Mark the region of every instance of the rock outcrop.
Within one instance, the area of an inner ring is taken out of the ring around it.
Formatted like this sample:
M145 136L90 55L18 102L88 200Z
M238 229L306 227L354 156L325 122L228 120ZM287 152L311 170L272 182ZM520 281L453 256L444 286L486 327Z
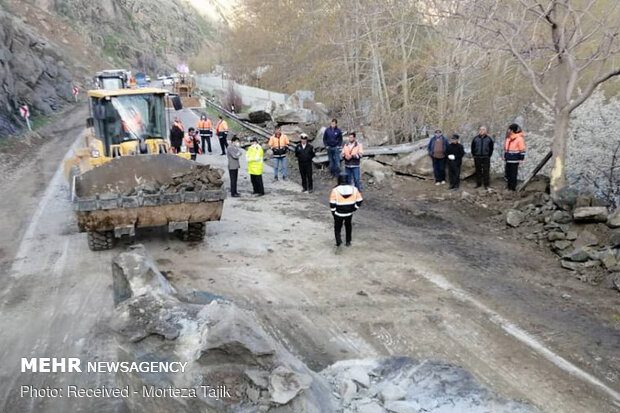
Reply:
M18 114L18 105L27 104L33 114L49 115L65 103L73 99L71 92L73 75L64 62L62 57L56 51L53 43L42 37L34 30L19 20L0 8L0 136L15 134L24 124Z

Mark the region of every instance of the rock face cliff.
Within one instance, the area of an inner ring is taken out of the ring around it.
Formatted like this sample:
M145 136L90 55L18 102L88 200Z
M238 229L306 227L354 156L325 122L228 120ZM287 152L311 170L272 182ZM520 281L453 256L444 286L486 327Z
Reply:
M47 115L57 109L64 103L72 99L71 88L72 73L56 50L56 48L23 22L0 9L0 89L0 136L16 133L21 123L18 116L18 106L22 103L27 103L34 113Z
M0 112L0 137L15 134L24 125L18 114L18 104L25 103L29 105L34 116L51 114L61 106L72 101L71 89L73 84L79 84L81 91L89 87L88 79L97 70L121 67L154 75L172 72L179 62L188 60L200 49L214 40L216 22L196 9L196 4L180 0L4 0L0 4Z

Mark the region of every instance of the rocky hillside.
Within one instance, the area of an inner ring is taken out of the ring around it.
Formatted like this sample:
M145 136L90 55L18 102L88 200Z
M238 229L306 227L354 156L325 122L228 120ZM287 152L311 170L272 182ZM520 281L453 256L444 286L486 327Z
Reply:
M171 71L179 62L188 60L200 49L214 40L215 26L225 21L219 8L214 9L219 17L213 21L201 8L200 3L190 3L185 0L103 0L99 1L79 0L3 0L0 4L0 86L4 90L0 97L0 136L14 134L23 124L17 114L17 106L21 103L29 104L34 115L48 115L64 104L72 100L71 87L75 83L86 89L92 72L106 68L124 67L154 75ZM201 6L214 8L213 0Z

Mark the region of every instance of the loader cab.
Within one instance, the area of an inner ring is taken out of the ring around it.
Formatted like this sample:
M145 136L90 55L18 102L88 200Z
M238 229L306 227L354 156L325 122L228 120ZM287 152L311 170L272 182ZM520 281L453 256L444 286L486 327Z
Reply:
M117 90L122 89L129 88L129 80L131 76L131 73L125 70L119 69L114 69L112 70L106 70L99 72L97 72L94 78L94 82L97 88L97 89L112 90Z
M92 148L92 157L114 158L120 156L165 153L169 152L165 138L167 131L165 105L166 90L146 89L98 90L89 92L90 107L92 130L91 139L88 146Z

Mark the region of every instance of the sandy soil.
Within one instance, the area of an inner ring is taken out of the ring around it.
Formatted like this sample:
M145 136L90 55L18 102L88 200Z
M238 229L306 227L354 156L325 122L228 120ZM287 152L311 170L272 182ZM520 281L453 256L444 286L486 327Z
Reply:
M267 330L316 371L337 360L402 354L424 359L441 359L465 367L481 382L506 397L523 400L547 412L612 412L620 410L620 335L617 317L620 299L616 292L596 289L568 277L547 251L538 251L529 244L508 238L502 229L490 229L417 182L399 178L381 188L365 190L365 205L354 218L354 246L337 251L333 245L332 221L326 201L331 184L328 180L318 180L314 194L301 194L297 182L270 182L271 169L266 167L266 197L251 198L249 179L244 171L239 186L245 197L226 200L222 221L207 224L207 238L203 243L186 244L157 229L140 231L136 239L123 241L114 251L94 253L87 249L85 234L77 234L64 180L51 166L61 160L64 150L58 150L38 181L27 191L11 180L0 183L0 210L15 213L1 224L13 235L4 237L3 290L0 294L0 362L7 367L0 372L0 411L126 411L121 401L99 400L24 400L18 396L20 384L56 385L79 381L83 385L113 384L114 376L92 374L55 376L19 373L19 357L58 354L110 360L117 351L107 328L112 305L110 259L128 243L142 242L171 280L181 289L205 290L228 297L242 307L256 311ZM198 160L225 168L225 156L203 156ZM183 111L184 122L187 126L197 120L193 112ZM67 148L80 130L76 128L63 146Z

